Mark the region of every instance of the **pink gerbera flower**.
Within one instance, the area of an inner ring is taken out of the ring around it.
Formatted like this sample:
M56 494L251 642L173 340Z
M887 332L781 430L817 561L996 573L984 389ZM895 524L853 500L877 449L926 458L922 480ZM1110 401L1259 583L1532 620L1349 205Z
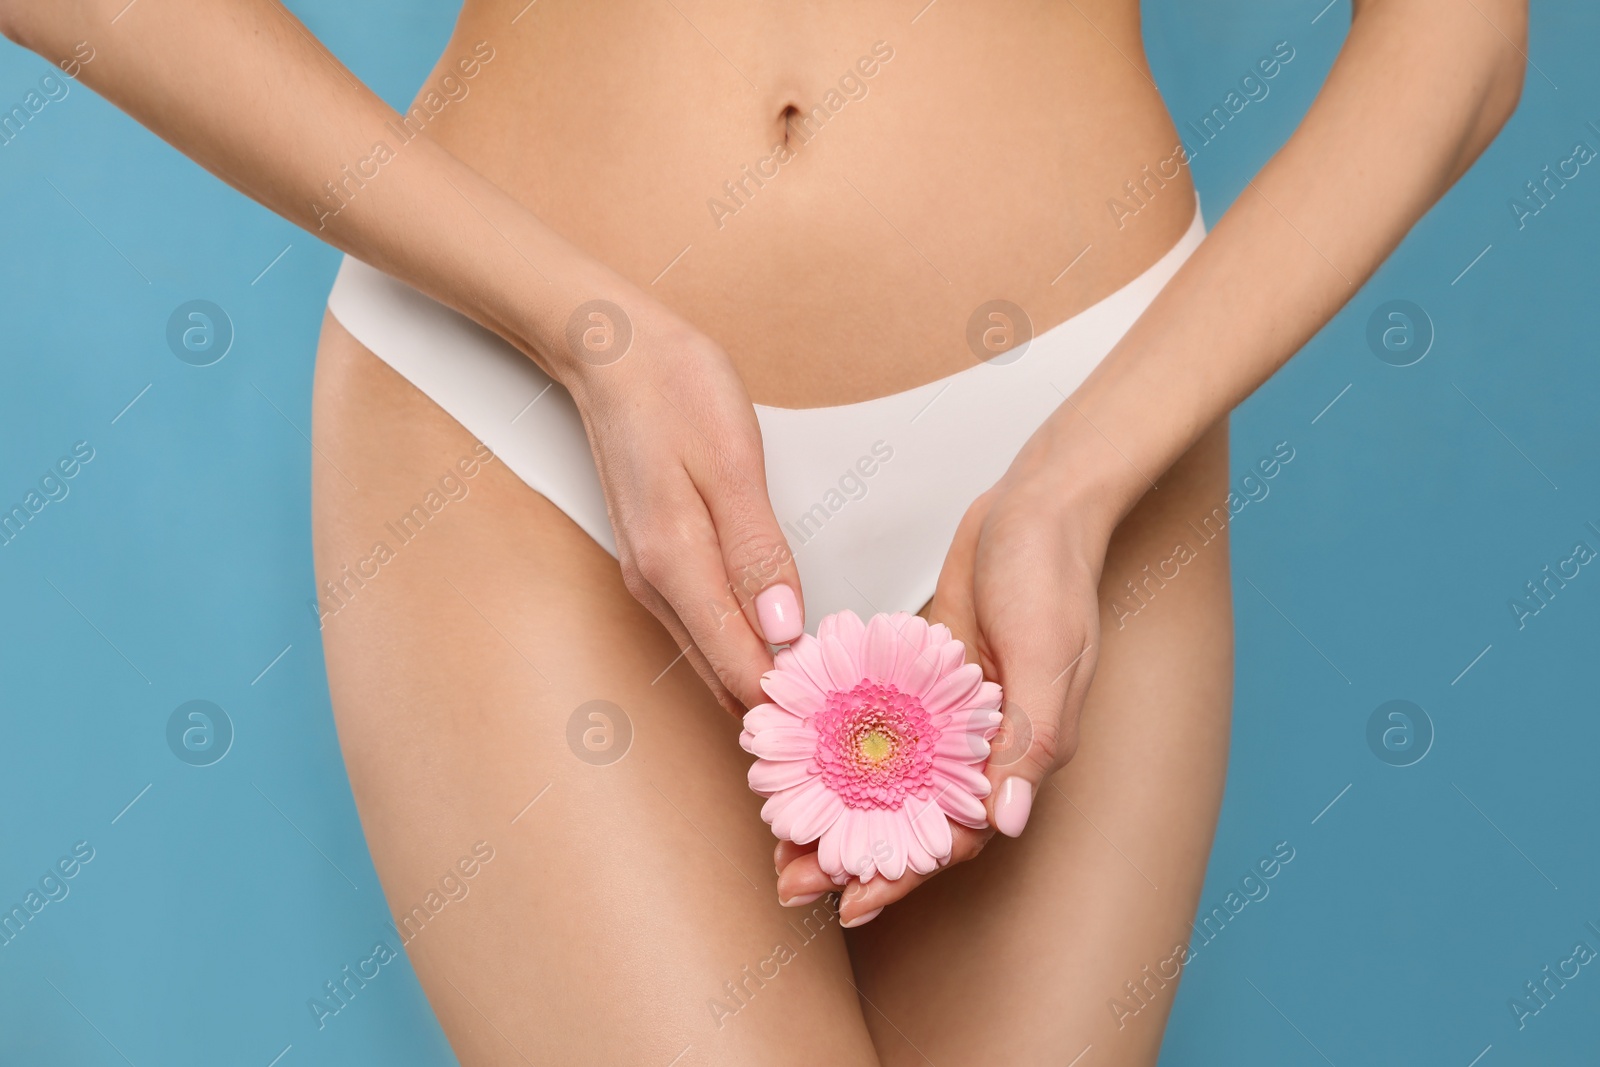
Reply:
M868 624L847 610L822 619L815 638L805 634L776 656L775 668L764 675L761 685L773 702L754 707L745 714L741 746L758 758L748 774L752 790L768 798L761 815L777 836L803 845L817 840L819 866L841 886L853 875L866 882L879 873L893 881L908 869L925 874L948 861L953 847L949 819L977 829L987 824L982 800L991 790L982 770L1001 719L1001 687L983 679L980 666L965 663L965 648L946 627L907 613L875 615Z

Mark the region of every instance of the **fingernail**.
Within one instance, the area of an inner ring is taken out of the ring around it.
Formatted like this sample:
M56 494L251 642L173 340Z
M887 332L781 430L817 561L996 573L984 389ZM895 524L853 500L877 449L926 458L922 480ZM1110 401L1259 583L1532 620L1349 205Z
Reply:
M882 912L883 908L880 907L869 912L865 913L850 920L841 922L841 928L852 928L860 926L870 921L876 917Z
M1009 777L1002 784L994 808L995 827L1001 833L1013 838L1019 836L1026 824L1030 814L1033 800L1033 787L1028 781L1019 777Z
M802 634L804 623L794 591L786 583L767 587L756 598L757 615L765 639L771 644L788 644Z
M821 898L825 894L822 892L813 892L815 893L804 894L779 901L782 907L799 907L813 902Z

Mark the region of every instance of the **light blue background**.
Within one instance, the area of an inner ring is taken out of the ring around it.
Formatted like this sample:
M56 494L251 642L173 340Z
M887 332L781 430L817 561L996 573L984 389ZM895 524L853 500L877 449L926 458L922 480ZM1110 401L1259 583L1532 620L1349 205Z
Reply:
M1580 139L1600 148L1599 14L1570 0L1536 8L1524 102L1506 132L1342 313L1233 418L1235 483L1280 440L1297 453L1233 527L1239 665L1231 778L1202 906L1208 912L1275 842L1289 841L1296 857L1188 968L1168 1033L1164 1064L1354 1064L1541 1065L1595 1062L1600 1044L1600 968L1588 967L1520 1032L1506 1002L1600 923L1595 642L1600 630L1600 571L1588 567L1520 631L1507 602L1580 539L1600 549L1600 474L1596 473L1595 247L1600 234L1600 173L1588 167L1520 231L1506 202ZM340 763L313 614L307 441L314 342L338 255L209 176L80 85L0 149L5 256L0 264L0 504L9 509L79 439L96 456L0 556L0 674L4 679L0 904L16 903L75 841L89 840L96 856L0 955L0 1060L7 1064L269 1064L305 1064L454 1062L407 963L392 964L319 1033L305 1001L392 932ZM1188 3L1148 0L1145 31L1157 77L1179 123L1207 112L1276 41L1289 40L1297 56L1193 164L1213 220L1305 112L1348 27L1349 3ZM444 43L453 13L420 1L293 7L354 71L394 105L407 102ZM225 706L238 732L227 758L205 769L179 763L164 739L171 710L196 697ZM164 341L168 314L194 297L222 304L237 329L232 352L207 369L178 362ZM1437 331L1428 357L1405 369L1379 361L1365 342L1367 317L1390 298L1420 303ZM1420 764L1391 768L1367 747L1368 715L1395 697L1426 708L1437 737ZM49 66L9 45L0 48L0 106L19 102Z

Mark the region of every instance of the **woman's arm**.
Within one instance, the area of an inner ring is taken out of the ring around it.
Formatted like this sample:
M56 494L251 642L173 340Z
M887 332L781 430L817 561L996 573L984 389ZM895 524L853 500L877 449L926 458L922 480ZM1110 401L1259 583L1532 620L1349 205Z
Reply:
M1356 0L1351 31L1323 89L1297 131L1254 179L1130 332L1040 432L1038 460L1055 471L1077 514L1092 515L1108 534L1158 477L1207 429L1249 395L1309 340L1351 298L1420 218L1479 156L1515 110L1525 72L1526 0Z
M1051 547L1077 557L1097 585L1110 534L1150 487L1196 440L1289 359L1352 297L1418 220L1479 156L1515 110L1525 74L1527 0L1356 0L1349 36L1312 108L1283 148L1267 163L1126 336L1030 441L999 486L1001 518L1015 506L1038 507L1064 530L1069 543ZM1098 619L1091 604L1082 604L1066 619L1057 604L1040 600L1029 621L986 631L989 647L1016 707L1033 709L1031 752L1008 770L993 770L995 826L1014 835L1026 819L1028 800L1017 800L1074 753L1078 713L1093 670ZM1060 665L1076 659L1076 666L1062 678Z
M358 81L276 0L0 0L0 32L55 63L70 59L81 41L93 48L93 60L80 65L79 78L225 181L313 234L412 285L504 336L572 392L589 431L629 587L666 625L719 697L760 702L759 677L772 663L765 641L790 641L802 627L798 574L767 497L758 423L742 384L721 349L615 272L579 252L513 199L424 134L401 144L394 131L401 118ZM596 298L612 302L632 321L630 357L602 365L569 348L567 322L578 306ZM338 185L383 142L394 155L329 213L328 183Z
M988 767L990 825L1013 837L1023 832L1039 784L1075 753L1079 714L1094 671L1099 635L1098 587L1112 532L1150 487L1197 439L1275 371L1343 306L1422 215L1481 153L1515 108L1523 79L1526 0L1358 0L1349 37L1317 101L1287 144L1265 167L1104 362L1033 436L997 485L974 504L962 521L940 577L932 615L949 624L1006 690L1005 722ZM840 913L847 922L905 896L923 877L909 873L897 882L850 883ZM780 896L821 888L814 860L793 859L780 876ZM954 860L975 856L988 834L956 826Z
M968 531L979 579L973 594L977 627L1018 715L1028 708L1028 725L1008 724L1011 736L1033 738L1029 753L1004 768L991 768L993 825L1015 836L1023 827L1033 791L1047 773L1069 760L1076 746L1078 713L1093 670L1099 618L1094 596L1108 543L1115 528L1152 485L1194 442L1301 348L1356 292L1416 222L1483 151L1515 109L1525 72L1526 0L1358 0L1347 40L1309 114L1114 350L1029 442ZM985 561L985 556L1023 557L1048 544L1048 555L1070 561L1040 564L1057 582L1052 590ZM983 606L1014 591L1031 601L1027 611Z
M517 343L535 342L529 355L557 380L570 378L579 360L542 340L561 335L559 318L591 288L618 284L503 193L425 135L397 149L397 113L351 75L281 4L268 0L168 0L127 4L127 0L0 0L0 32L53 62L71 56L76 42L87 41L95 55L79 72L79 79L224 181L314 235L396 276ZM382 141L397 152L332 218L315 206L328 203L325 182L340 184Z

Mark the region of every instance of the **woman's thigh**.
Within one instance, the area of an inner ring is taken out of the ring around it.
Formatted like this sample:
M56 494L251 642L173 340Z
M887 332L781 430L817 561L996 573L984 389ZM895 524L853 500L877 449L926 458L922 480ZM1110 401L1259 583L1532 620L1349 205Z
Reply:
M1227 441L1225 424L1208 433L1124 522L1113 541L1101 589L1102 645L1075 759L1044 786L1021 838L994 837L980 857L942 874L864 927L846 932L862 993L876 1009L865 1016L886 1064L1069 1064L1086 1051L1081 1067L1154 1064L1183 959L1174 949L1187 943L1223 790L1231 703L1232 629L1226 534L1203 541L1220 524L1212 509L1225 516ZM1181 543L1193 556L1179 563Z
M318 363L314 425L314 528L327 667L340 740L364 830L393 915L431 1003L463 1063L876 1064L837 924L826 908L788 912L777 905L770 833L744 780L749 758L737 746L738 723L719 709L665 632L625 591L615 562L562 514L498 463L477 461L475 439L328 318Z

